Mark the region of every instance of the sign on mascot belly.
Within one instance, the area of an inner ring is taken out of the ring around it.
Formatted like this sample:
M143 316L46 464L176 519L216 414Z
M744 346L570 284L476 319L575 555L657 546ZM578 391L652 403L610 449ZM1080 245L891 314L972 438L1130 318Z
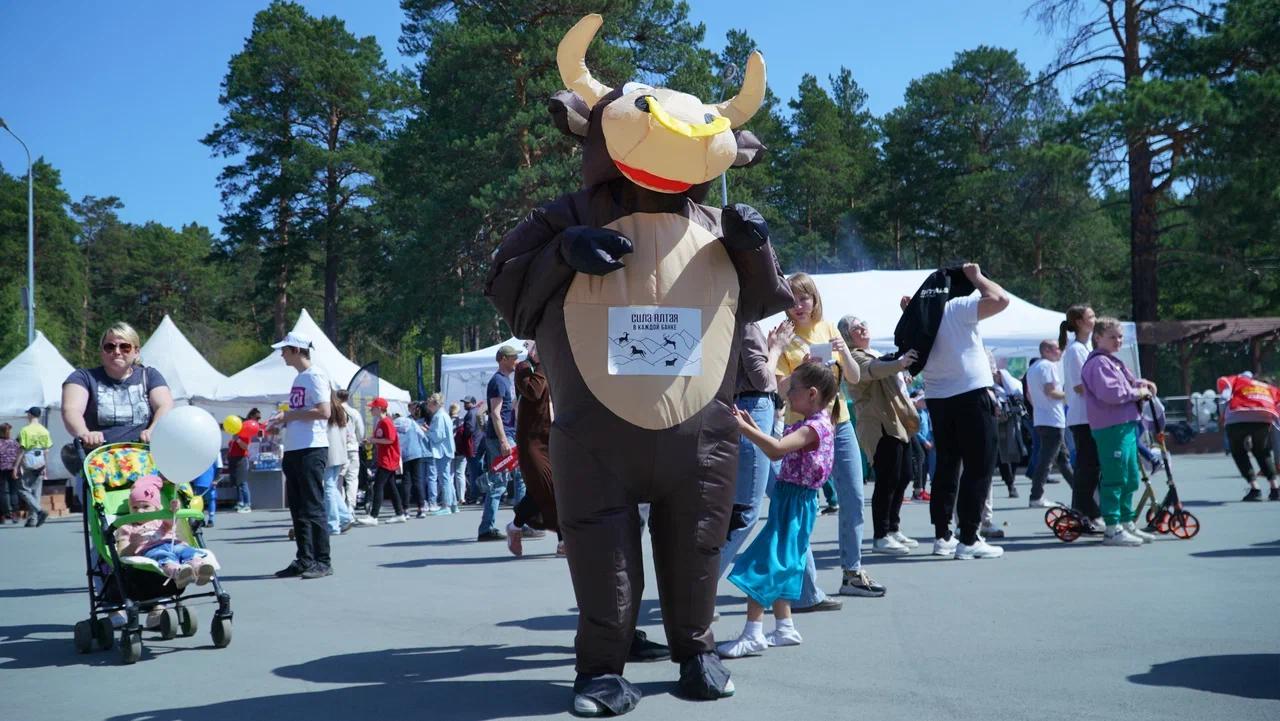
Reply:
M612 89L593 78L585 62L585 53L604 20L590 14L568 31L558 47L557 63L566 88L548 103L556 127L583 143L583 188L533 210L499 245L485 291L517 336L536 339L555 410L549 450L560 519L579 608L574 711L583 715L624 714L640 701L640 691L622 676L633 641L643 579L638 502L652 502L650 522L665 629L672 659L680 664L679 694L694 699L718 699L734 693L727 671L716 656L711 631L719 560L734 496L738 432L731 410L743 326L790 307L792 298L769 243L767 225L756 210L743 204L720 208L703 205L710 183L730 168L758 163L765 147L743 126L759 108L765 94L765 65L758 51L749 56L740 93L725 101L711 104L676 90L633 83Z

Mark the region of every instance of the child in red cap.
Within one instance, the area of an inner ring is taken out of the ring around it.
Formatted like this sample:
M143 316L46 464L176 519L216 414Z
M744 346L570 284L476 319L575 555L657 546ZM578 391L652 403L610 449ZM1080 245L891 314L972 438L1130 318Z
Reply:
M210 582L219 566L212 553L203 549L198 549L176 539L174 525L171 520L158 519L123 525L114 532L119 556L143 556L156 562L167 577L171 578L180 591L193 581L199 586ZM129 502L131 513L148 513L162 510L161 492L163 481L158 475L143 476L135 482L130 493ZM176 512L180 505L176 498L171 501L170 510Z

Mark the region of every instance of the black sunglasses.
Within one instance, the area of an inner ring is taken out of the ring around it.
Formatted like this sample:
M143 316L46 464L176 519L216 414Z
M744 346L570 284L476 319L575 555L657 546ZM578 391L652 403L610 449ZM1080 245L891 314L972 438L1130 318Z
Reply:
M125 342L116 343L108 342L104 342L102 345L102 351L109 353L114 353L118 348L121 353L129 354L134 348L133 344Z

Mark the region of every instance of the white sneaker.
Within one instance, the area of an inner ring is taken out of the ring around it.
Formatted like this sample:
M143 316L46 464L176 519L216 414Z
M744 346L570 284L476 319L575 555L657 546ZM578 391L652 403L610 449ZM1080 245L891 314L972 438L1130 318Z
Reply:
M919 542L915 539L908 537L900 531L895 531L888 536L909 549L913 549L919 547Z
M1143 545L1142 539L1130 534L1121 526L1108 526L1102 544L1108 546L1138 547Z
M1030 500L1027 507L1034 508L1050 508L1059 506L1060 504L1043 497L1035 500Z
M958 540L954 535L950 540L940 539L936 539L934 543L932 552L934 556L949 557L955 557L957 547L959 544Z
M958 543L955 549L954 558L958 560L968 560L988 558L999 558L1005 553L1002 547L990 545L980 538L974 545L967 545L962 543Z
M803 641L801 634L793 627L787 629L777 628L772 632L766 635L766 639L768 646L772 647L791 646L800 645Z
M236 508L236 513L252 513L252 507L247 505Z
M910 549L890 536L875 539L873 543L873 551L890 555L905 555L910 553Z
M1138 528L1135 522L1131 521L1124 525L1124 530L1130 534L1140 539L1145 543L1150 543L1154 541L1156 536Z
M353 521L356 525L365 526L375 526L379 523L377 518L366 515L354 517Z
M721 643L717 645L717 653L722 658L740 658L745 656L758 654L768 649L769 643L765 636L761 635L752 637L744 635L735 640Z
M403 523L407 522L407 518L404 514L393 516L386 521L387 524L394 524Z

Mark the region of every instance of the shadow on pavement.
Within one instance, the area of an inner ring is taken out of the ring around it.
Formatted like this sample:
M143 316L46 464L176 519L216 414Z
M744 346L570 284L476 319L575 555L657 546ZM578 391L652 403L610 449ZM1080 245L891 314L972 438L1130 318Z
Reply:
M42 624L37 625L0 627L0 671L17 669L54 668L77 666L112 666L122 664L118 648L84 654L78 653L73 645L73 625ZM206 638L161 640L153 629L143 632L142 662L152 657L197 650L214 651ZM51 633L55 638L41 637Z
M392 542L380 544L372 544L373 547L389 547L393 548L406 547L423 547L469 545L476 543L475 538L463 538L459 539L431 540L408 541Z
M497 627L513 627L533 631L576 631L578 621L578 608L571 608L567 614L541 616L497 622ZM658 599L643 599L637 618L637 627L661 627L661 609ZM716 604L718 608L730 608L740 605L745 608L745 598L725 595L717 595ZM652 640L661 641L660 637L652 631L646 631ZM721 611L722 615L732 615L732 612ZM565 651L572 654L572 648Z
M1280 540L1252 544L1247 548L1224 549L1192 553L1191 556L1201 558L1264 557L1280 556Z
M571 701L572 657L569 649L552 646L520 646L482 645L392 649L332 656L274 670L275 675L315 683L338 684L361 684L336 689L241 699L198 706L152 710L115 716L108 721L225 721L230 718L306 721L335 717L337 711L350 718L375 718L381 721L415 721L435 717L459 721L484 721L565 713ZM558 669L564 681L534 680L454 680L473 675L515 675L545 669Z
M472 558L463 557L459 558L424 558L378 565L383 568L409 569L433 566L455 566L478 565L512 562L541 557L539 555L529 554L519 559L508 554L500 556ZM554 551L544 555L548 558L554 558Z
M81 586L72 588L44 588L40 589L24 588L0 589L0 598L22 598L68 594L81 593L87 593L87 587Z
M1150 672L1128 676L1128 681L1142 685L1168 687L1176 687L1253 699L1280 700L1280 685L1274 683L1274 672L1280 665L1280 654L1239 654L1231 655L1193 657L1151 666Z

